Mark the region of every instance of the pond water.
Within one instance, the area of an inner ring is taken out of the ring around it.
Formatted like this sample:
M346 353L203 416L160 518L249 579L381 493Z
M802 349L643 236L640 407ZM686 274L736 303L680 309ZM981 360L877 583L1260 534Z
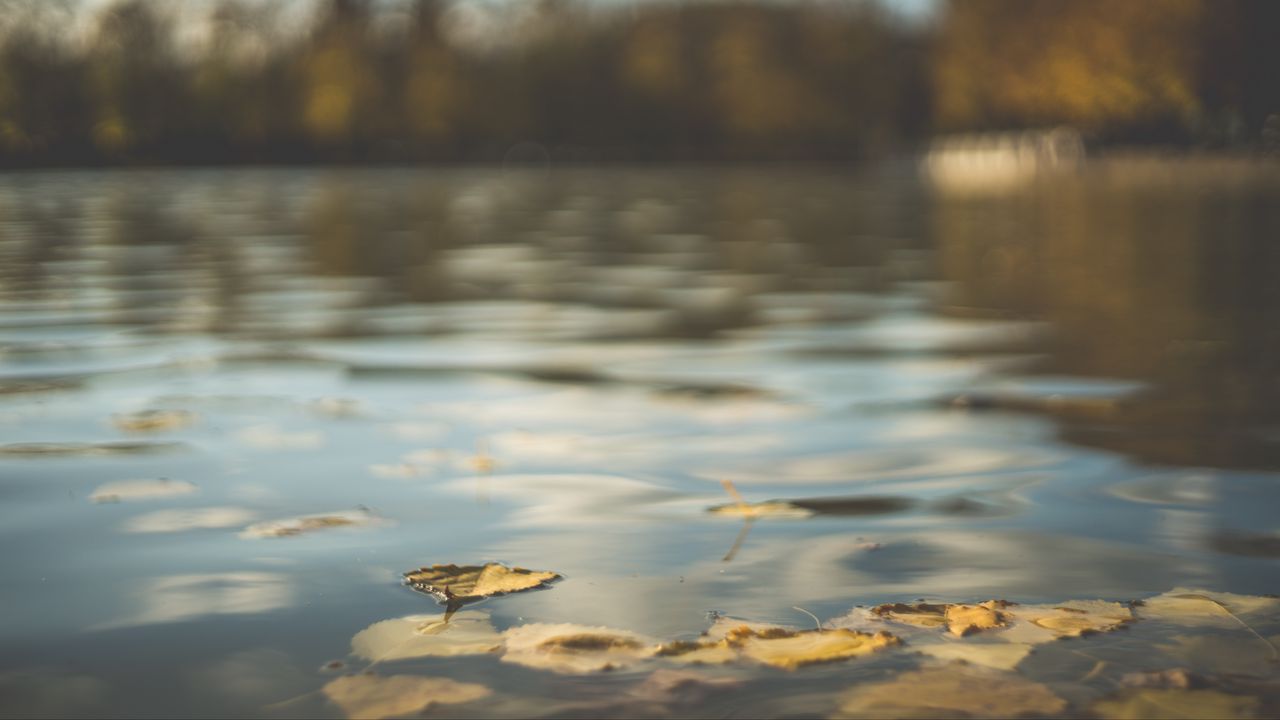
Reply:
M0 498L4 580L0 585L0 713L9 716L343 716L321 688L348 673L448 678L489 688L487 697L425 710L445 716L831 716L851 689L899 676L924 662L904 649L792 671L747 663L692 668L704 678L665 695L639 690L663 658L587 675L526 667L497 652L370 661L352 653L352 637L381 620L442 613L434 599L403 585L402 573L433 564L498 562L563 574L551 588L489 599L464 610L500 631L540 622L621 629L664 641L696 639L719 616L805 628L881 602L1132 601L1184 587L1254 596L1280 591L1280 322L1280 171L1224 162L1108 162L1002 193L941 194L904 166L861 172L784 168L679 169L205 170L25 173L0 177ZM1046 713L1079 714L1118 691L1123 673L1189 668L1262 714L1279 712L1275 648L1280 612L1187 633L1180 626L1138 621L1129 630L1039 646L1016 670L1066 699ZM722 480L750 503L784 499L795 512L751 519L707 509L735 503ZM318 515L332 517L276 533L261 523Z

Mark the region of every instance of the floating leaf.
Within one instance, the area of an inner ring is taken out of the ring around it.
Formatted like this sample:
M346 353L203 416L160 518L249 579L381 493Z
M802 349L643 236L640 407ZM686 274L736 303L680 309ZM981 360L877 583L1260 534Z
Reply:
M257 523L246 528L239 535L243 538L269 538L288 537L323 529L367 525L386 521L365 510L357 510L325 514L309 515Z
M887 619L920 627L942 627L946 625L946 610L948 606L944 604L919 603L915 604L894 603L876 606L870 611L873 615Z
M1120 681L1125 687L1171 689L1191 689L1203 686L1204 680L1183 668L1176 668L1162 671L1128 673L1121 677Z
M760 634L749 630L733 640L746 656L763 663L788 670L804 666L841 660L862 656L900 644L899 639L886 632L871 634L845 629L821 631L817 630L801 631L788 636Z
M977 605L916 603L910 604L899 603L882 605L872 608L871 613L879 617L920 627L945 627L954 635L961 637L983 630L1002 627L1008 624L1008 615L1005 610L1010 604L1000 600L991 600Z
M855 687L845 695L836 717L849 718L875 717L880 718L986 717L1012 717L1028 715L1050 715L1062 713L1067 708L1067 703L1044 685L1027 680L1017 675L964 664L953 663L941 668L928 668L903 674L892 680Z
M813 515L812 511L803 509L784 501L771 501L756 503L748 503L731 480L721 480L721 483L728 494L734 499L733 503L708 508L708 512L720 515L730 515L754 519L760 517L778 517L801 518Z
M741 504L733 503L708 507L707 512L718 515L732 516L752 518L764 517L787 518L804 518L812 516L813 512L784 501L765 501L767 502Z
M331 701L338 705L349 718L375 720L418 713L436 704L455 704L473 701L491 695L491 690L483 685L459 682L449 679L400 675L385 677L369 674L336 678L323 686L323 693Z
M110 503L139 500L145 500L179 496L195 493L198 489L196 485L190 482L162 478L160 479L142 479L111 482L101 485L90 494L89 499L96 503Z
M1232 695L1209 689L1188 690L1178 689L1143 689L1131 691L1120 697L1099 701L1092 706L1093 713L1109 720L1154 720L1163 719L1212 720L1254 717L1259 704L1256 698Z
M1039 642L1066 637L1076 637L1096 633L1113 631L1136 620L1130 607L1123 604L1098 600L1075 600L1053 605L1016 605L1009 612L1018 623L1013 629L1003 634L1006 638L1014 641Z
M1010 605L1000 600L992 600L976 605L968 605L956 604L948 606L945 613L948 630L954 635L961 637L983 630L1005 626L1008 622L1008 617L1002 609Z
M504 634L506 649L502 661L569 674L577 674L618 669L653 655L657 644L649 638L627 631L570 624L550 624L534 623L509 629Z
M547 571L536 571L518 567L510 568L498 563L490 563L480 566L436 565L405 573L406 582L416 590L432 595L443 602L468 602L496 595L501 595L543 587L561 578L558 573Z
M949 661L957 660L1000 670L1012 670L1028 655L1033 651L1033 645L1025 643L993 642L981 643L967 642L950 642L919 646L913 645L914 650L937 659Z
M115 427L123 431L137 433L160 432L181 429L189 426L195 422L196 416L191 412L184 410L162 409L151 409L133 413L113 415L112 422Z
M899 644L898 638L886 632L868 633L843 628L831 630L800 630L768 625L744 623L723 617L706 633L702 641L680 641L664 644L658 651L658 655L693 664L721 664L746 658L785 669L858 657Z
M254 518L254 512L245 508L233 507L207 507L164 510L148 513L131 518L122 525L122 531L129 533L162 533L201 529L214 529L240 526Z
M1140 604L1138 612L1143 617L1176 624L1198 626L1239 627L1245 617L1280 618L1280 598L1234 594L1179 587L1157 596L1147 599Z
M314 431L287 432L274 425L256 425L244 429L236 435L237 439L248 446L260 449L279 450L294 450L315 449L324 445L325 437L322 432Z
M57 457L99 455L135 455L185 450L189 446L179 442L168 442L138 441L137 442L69 443L16 443L0 445L0 457Z
M480 654L498 651L502 646L503 640L493 627L488 612L467 611L454 614L446 620L444 616L430 615L416 615L386 620L374 624L356 634L352 640L352 652L358 657L375 662L430 656L448 656Z

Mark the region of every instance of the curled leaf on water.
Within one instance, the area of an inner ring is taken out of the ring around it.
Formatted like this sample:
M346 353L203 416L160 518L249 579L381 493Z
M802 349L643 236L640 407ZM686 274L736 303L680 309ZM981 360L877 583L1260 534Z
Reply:
M1118 697L1108 698L1094 703L1091 709L1094 714L1108 720L1158 720L1162 719L1213 720L1230 720L1256 717L1260 702L1254 697L1233 695L1210 689L1157 689L1145 688L1126 692Z
M1030 681L1014 673L1002 672L961 663L952 663L945 666L904 673L889 681L855 686L844 697L835 718L924 718L947 717L987 717L1004 718L1061 714L1066 709L1067 703L1044 685Z
M563 576L555 572L530 570L518 567L508 567L499 563L490 563L483 565L460 566L455 564L429 566L405 573L405 582L416 590L432 595L442 602L460 604L489 597L545 587Z
M181 429L192 425L196 419L195 414L187 410L167 409L150 409L137 412L124 414L117 414L112 416L112 424L118 429L126 432L137 433L164 432Z
M362 674L336 678L325 685L322 690L325 697L338 706L349 718L374 720L417 714L437 704L456 704L474 701L488 696L493 692L483 685L455 681L450 679L399 675L384 677L371 674Z
M500 650L504 641L493 626L488 613L477 611L463 611L448 617L433 615L414 615L377 622L356 634L352 639L352 654L371 662L384 662L401 659L432 656L450 656L484 654Z
M579 674L620 669L652 656L658 648L656 642L649 638L629 631L569 624L550 624L534 623L509 629L504 633L505 649L502 661L568 674Z
M240 533L240 537L248 539L289 537L324 529L364 526L389 522L367 510L358 510L301 516L257 523L249 526Z
M733 482L728 480L720 480L726 491L733 499L732 503L709 507L707 511L713 514L750 518L767 517L803 518L813 515L813 512L784 501L770 501L755 503L747 502L737 489Z

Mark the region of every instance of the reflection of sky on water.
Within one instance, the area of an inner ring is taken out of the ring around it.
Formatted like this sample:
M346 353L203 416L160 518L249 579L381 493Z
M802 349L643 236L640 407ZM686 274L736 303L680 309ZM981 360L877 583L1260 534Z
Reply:
M1274 545L1273 406L1219 383L1225 375L1245 383L1265 370L1263 306L1236 309L1242 333L1196 347L1176 316L1148 329L1142 316L1107 320L1105 337L1091 337L1080 305L1113 307L1055 277L1028 298L1022 280L971 268L988 250L977 220L996 208L927 204L909 183L796 172L777 177L748 171L570 173L547 182L459 169L427 175L405 171L189 173L43 174L0 191L0 533L8 551L0 637L29 653L3 667L58 667L59 648L84 645L91 676L113 676L106 659L126 644L146 648L151 670L239 688L235 713L315 688L309 670L344 654L352 635L380 620L439 611L430 600L398 586L399 573L428 563L496 560L565 574L553 589L485 602L500 629L523 620L598 624L664 636L690 636L704 629L707 611L806 625L794 606L831 618L855 604L924 597L940 600L1134 598L1182 584L1267 593ZM718 481L733 480L749 501L812 499L819 510L809 519L761 518L750 524L704 511L730 501ZM237 535L260 520L364 512L389 522L249 540ZM121 430L111 418L150 409L188 410L196 422L157 432ZM1018 220L1070 258L1095 235L1061 237L1015 201ZM95 490L133 491L132 502L90 503ZM1187 288L1146 285L1134 291L1156 299ZM869 494L886 500L873 510L847 508ZM196 661L187 654L192 643L211 645ZM1141 280L1116 276L1117 293ZM1124 210L1099 199L1102 217Z

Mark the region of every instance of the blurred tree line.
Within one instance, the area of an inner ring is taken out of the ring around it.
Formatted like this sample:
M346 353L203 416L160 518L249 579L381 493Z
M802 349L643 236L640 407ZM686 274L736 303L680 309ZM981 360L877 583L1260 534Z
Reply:
M1269 31L1280 26L1280 3L1257 0L1164 0L1158 3L1097 0L964 0L947 5L931 23L907 23L870 0L596 3L585 0L294 0L215 0L205 3L121 0L107 5L66 0L0 0L0 162L9 165L196 162L809 159L857 159L908 146L933 132L1071 124L1102 138L1237 142L1253 139L1268 114L1280 111L1275 71L1280 65Z

